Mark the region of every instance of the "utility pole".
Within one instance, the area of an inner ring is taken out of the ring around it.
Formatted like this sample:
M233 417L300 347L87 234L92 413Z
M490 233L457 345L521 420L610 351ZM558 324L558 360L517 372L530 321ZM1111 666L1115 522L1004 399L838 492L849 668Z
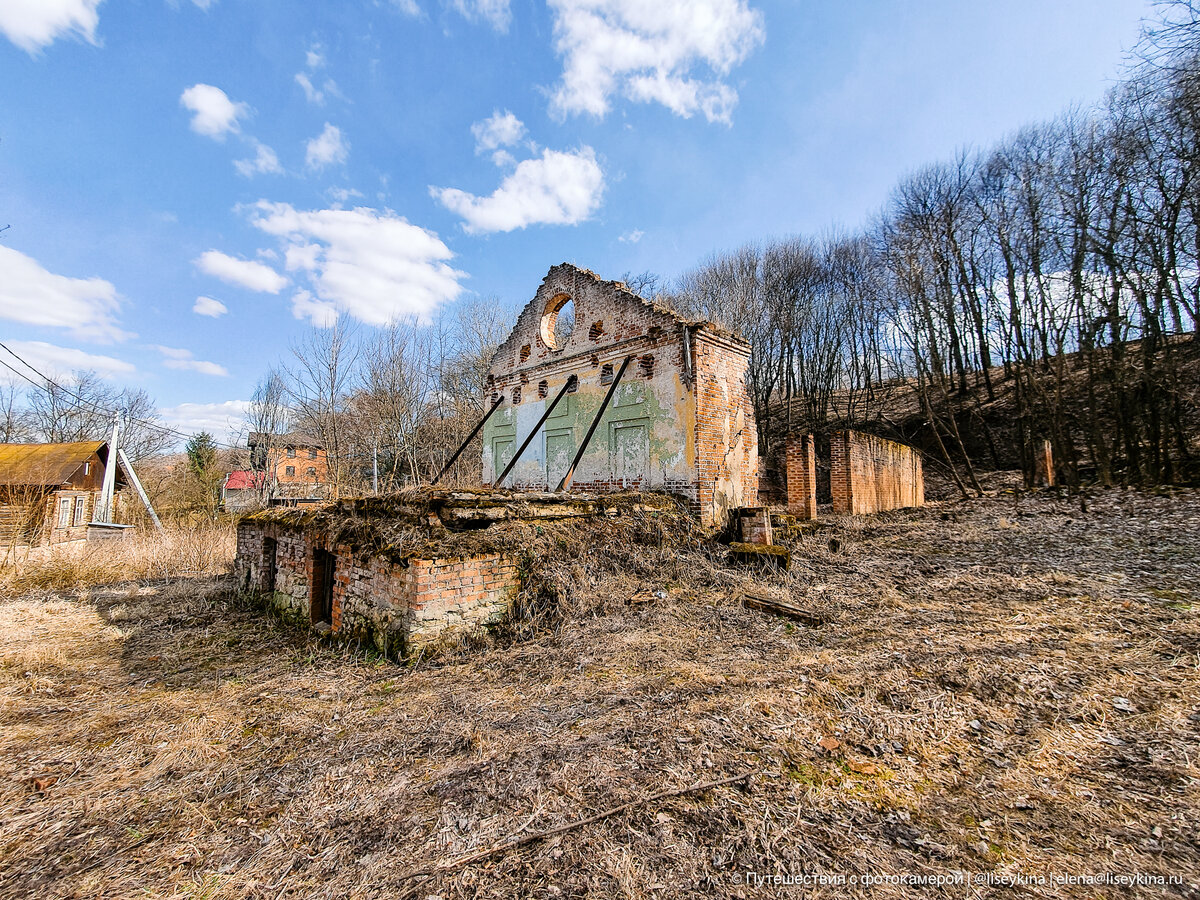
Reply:
M373 447L373 491L376 496L379 492L378 471L378 460L377 447Z
M105 524L111 524L112 520L116 473L118 464L120 421L119 416L115 416L105 467L105 471L99 507L94 517L95 522Z

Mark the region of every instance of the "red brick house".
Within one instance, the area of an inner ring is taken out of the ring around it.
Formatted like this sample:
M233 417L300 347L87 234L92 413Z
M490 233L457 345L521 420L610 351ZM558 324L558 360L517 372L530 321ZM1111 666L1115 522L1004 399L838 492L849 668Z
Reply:
M87 539L87 525L96 512L109 459L108 443L103 441L49 444L0 444L0 537L6 546L15 545L41 546ZM123 498L121 491L128 481L119 465L115 474L117 490L113 502L113 520L118 521Z
M318 440L296 432L284 434L270 434L255 432L250 435L248 443L251 463L249 480L265 477L265 499L273 505L284 504L289 505L325 499L328 482L328 467L326 451Z

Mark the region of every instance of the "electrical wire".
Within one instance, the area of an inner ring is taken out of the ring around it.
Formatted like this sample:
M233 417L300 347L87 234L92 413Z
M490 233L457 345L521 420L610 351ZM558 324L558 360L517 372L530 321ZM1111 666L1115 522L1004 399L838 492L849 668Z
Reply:
M45 383L39 383L0 358L0 364L31 385L50 394L52 387L72 398L85 407L110 417L119 416L129 422L189 440L195 436L146 419L124 415L120 410L106 407L87 399L63 386L33 366L1 341L1 348ZM213 439L213 444L220 448L238 451L246 448ZM365 459L372 458L373 454L367 453L343 454L343 459ZM371 418L360 413L345 410L345 414L355 418Z
M118 416L131 423L135 423L154 430L190 440L195 436L146 419L125 415L121 410L103 406L85 398L56 382L21 357L0 341L1 348L42 380L44 384L38 383L3 360L0 360L0 364L32 385L51 394L53 388L70 397L93 411L102 413L109 416ZM235 450L243 448L213 439L213 443L221 448Z

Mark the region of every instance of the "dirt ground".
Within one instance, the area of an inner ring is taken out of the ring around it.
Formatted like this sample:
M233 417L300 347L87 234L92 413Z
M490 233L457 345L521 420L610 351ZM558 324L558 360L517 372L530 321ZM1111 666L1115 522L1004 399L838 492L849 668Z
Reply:
M1114 490L1085 499L1006 495L832 523L795 541L791 572L753 576L726 564L716 548L679 551L618 574L569 563L579 584L610 602L540 634L408 668L320 642L264 616L217 578L103 588L72 596L38 593L0 598L0 897L115 897L597 897L918 896L1131 897L1200 896L1200 492L1137 493ZM746 773L744 781L634 805L613 816L465 864L459 858L659 793ZM737 590L751 584L806 608L824 624L802 625L744 608ZM773 884L765 879L820 875L845 884ZM911 880L961 873L967 883L917 886ZM1100 876L1101 883L1053 884L1053 877ZM1046 881L1013 888L998 882L1020 876ZM412 876L439 863L450 871Z

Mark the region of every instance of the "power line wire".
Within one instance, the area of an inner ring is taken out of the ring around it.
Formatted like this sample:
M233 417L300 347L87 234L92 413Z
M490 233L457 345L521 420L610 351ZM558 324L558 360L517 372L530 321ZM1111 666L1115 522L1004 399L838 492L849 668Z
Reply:
M123 414L121 410L106 407L87 399L58 383L29 363L2 342L0 342L0 347L24 366L44 381L46 384L39 384L1 359L0 364L32 385L51 394L50 388L54 388L71 397L84 406L109 416L119 416L130 422L190 440L195 436L149 420ZM238 450L243 448L213 439L213 443L225 449Z

